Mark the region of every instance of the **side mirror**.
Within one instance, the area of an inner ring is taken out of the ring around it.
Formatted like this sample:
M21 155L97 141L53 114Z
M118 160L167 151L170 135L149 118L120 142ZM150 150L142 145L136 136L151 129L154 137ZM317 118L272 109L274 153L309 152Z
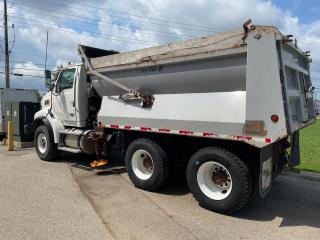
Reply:
M53 81L52 83L51 72L50 70L45 70L45 86L49 88L50 91L52 91L54 86Z

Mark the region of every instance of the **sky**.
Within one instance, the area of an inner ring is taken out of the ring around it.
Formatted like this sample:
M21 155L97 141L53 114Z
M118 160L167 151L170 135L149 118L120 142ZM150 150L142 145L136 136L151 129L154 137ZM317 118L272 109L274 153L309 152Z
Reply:
M241 27L243 23L250 17L254 24L272 25L276 26L285 34L293 34L298 41L299 47L304 50L310 50L313 61L311 65L311 77L316 87L320 87L320 7L319 0L208 0L93 0L89 1L71 0L8 0L10 50L10 64L11 72L25 75L23 76L11 76L11 86L18 88L35 88L44 93L46 90L42 76L45 65L46 35L47 29L49 38L48 49L47 68L52 69L59 65L64 65L70 62L79 62L76 45L81 44L107 49L113 49L121 52L149 47L165 43L174 42L198 36L205 36ZM0 72L4 71L3 53L0 48ZM0 73L0 87L4 87L4 75ZM0 15L3 15L3 0L0 3ZM3 39L3 27L0 27L0 38ZM3 41L0 40L0 44L3 48Z

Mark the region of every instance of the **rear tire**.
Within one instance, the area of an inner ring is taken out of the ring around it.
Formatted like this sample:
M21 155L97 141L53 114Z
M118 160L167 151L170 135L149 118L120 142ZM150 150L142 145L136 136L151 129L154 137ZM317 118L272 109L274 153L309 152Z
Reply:
M232 214L239 210L248 203L249 200L252 193L252 179L250 171L244 162L230 152L220 148L211 147L207 147L200 150L193 155L188 163L187 172L187 180L189 188L194 197L199 203L199 205L210 210L221 213Z
M160 188L167 182L169 174L169 162L167 156L165 152L159 145L152 141L144 138L140 138L133 141L129 146L126 152L125 160L127 172L133 184L138 188L150 191L156 190Z
M50 134L49 130L46 126L42 125L36 129L34 137L34 143L37 154L40 159L46 161L51 161L57 159L59 155L59 152L57 148L57 144L54 143L54 138L52 134Z

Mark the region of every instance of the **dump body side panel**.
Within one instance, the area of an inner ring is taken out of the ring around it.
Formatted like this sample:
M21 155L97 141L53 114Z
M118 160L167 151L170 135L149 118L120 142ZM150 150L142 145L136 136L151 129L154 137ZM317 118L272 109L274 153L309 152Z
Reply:
M154 93L155 100L151 108L143 108L140 101L133 101L123 102L116 94L120 94L121 90L104 81L97 79L93 81L96 90L104 95L98 117L101 126L112 128L121 128L129 130L150 131L161 133L181 134L192 136L208 137L252 142L255 141L257 145L266 144L265 138L259 136L254 139L249 136L244 136L244 128L246 117L246 53L238 54L186 63L162 65L162 72L142 71L137 67L135 74L132 70L114 72L110 72L108 76L133 88Z
M138 127L138 130L144 129L148 129L161 132L165 128L162 132L173 133L181 132L190 135L201 136L205 133L217 136L222 134L227 135L242 135L245 118L245 101L246 95L245 91L233 91L233 92L185 94L167 94L155 95L156 100L153 105L152 109L148 109L142 108L139 102L131 104L124 104L115 97L104 97L102 101L102 106L99 112L98 120L103 124L125 126L129 126L133 129Z
M245 120L246 78L246 46L241 53L234 54L187 62L155 66L156 71L146 71L142 68L130 69L123 71L105 73L110 77L134 89L154 94L155 100L151 108L143 108L140 101L133 101L124 102L117 97L122 91L104 81L97 79L93 80L93 84L98 93L104 95L98 117L100 124L107 127L117 126L122 127L128 127L132 130L147 130L164 133L182 134L186 135L228 138L235 138L232 136L243 136L243 131Z
M144 67L122 71L100 72L103 74L131 88L145 93L154 94L166 94L189 93L223 92L238 91L245 91L246 87L246 50L244 47L241 53L233 54L226 56L194 61L186 63L182 63L155 65L152 67ZM123 90L103 80L97 78L93 78L92 83L97 92L101 96L110 96L122 94Z

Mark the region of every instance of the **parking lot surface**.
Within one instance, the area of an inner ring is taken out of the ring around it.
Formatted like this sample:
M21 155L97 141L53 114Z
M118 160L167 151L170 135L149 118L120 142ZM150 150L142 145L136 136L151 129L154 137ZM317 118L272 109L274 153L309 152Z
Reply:
M95 240L112 239L111 235L98 216L79 187L75 182L67 164L43 162L38 159L34 153L33 149L11 152L7 152L5 147L1 146L0 149L0 240L19 240L56 239Z
M31 232L42 232L52 239L57 236L73 237L78 234L84 239L94 239L102 235L106 238L123 239L295 239L320 239L320 182L303 179L292 174L280 176L275 180L271 191L265 199L256 198L244 209L233 216L227 216L208 211L200 207L189 192L184 182L168 184L165 188L158 192L154 193L136 189L130 182L123 166L118 164L108 169L93 170L89 168L90 159L85 156L66 155L62 157L60 161L51 163L41 162L32 149L8 154L2 146L0 150L0 172L1 183L5 182L7 187L0 186L0 197L5 200L0 202L0 211L6 213L0 217L0 234L11 239L16 239L9 236L18 236L18 231L25 236ZM41 190L34 189L33 185L41 185ZM20 199L27 199L26 203Z

